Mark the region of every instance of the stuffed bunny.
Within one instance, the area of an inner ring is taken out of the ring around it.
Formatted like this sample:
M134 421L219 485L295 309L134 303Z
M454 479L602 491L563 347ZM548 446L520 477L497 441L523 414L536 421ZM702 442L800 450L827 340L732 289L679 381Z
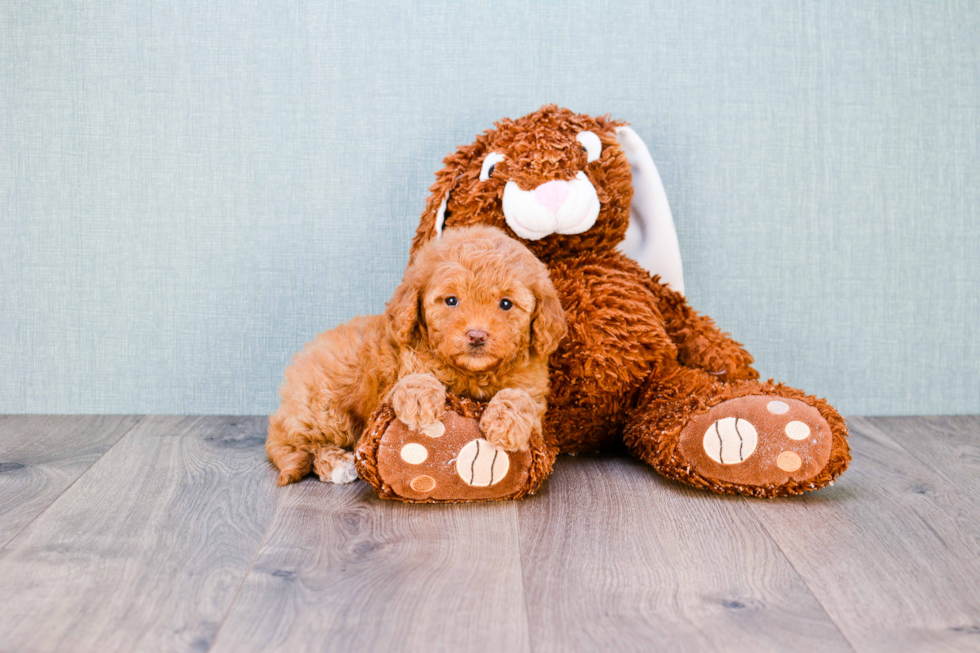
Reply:
M625 122L592 117L549 105L517 120L503 120L446 158L434 184L412 246L412 256L426 242L457 226L490 224L521 240L547 266L568 318L569 333L551 359L551 394L544 428L549 448L564 453L598 451L624 442L630 452L670 478L720 493L770 497L797 494L827 486L847 468L850 458L844 419L825 401L773 381L759 382L752 356L707 318L694 311L684 299L681 261L674 224L659 175L645 144Z

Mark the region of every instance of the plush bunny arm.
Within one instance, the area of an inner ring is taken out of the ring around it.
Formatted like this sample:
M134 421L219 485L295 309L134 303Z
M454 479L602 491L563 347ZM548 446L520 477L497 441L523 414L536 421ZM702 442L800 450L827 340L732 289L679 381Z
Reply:
M753 358L743 347L728 334L720 330L711 318L700 314L690 307L683 295L660 283L656 277L649 284L657 299L657 305L664 319L666 332L678 349L678 362L685 366L701 369L715 375L722 381L754 380L759 378L759 374L752 366Z

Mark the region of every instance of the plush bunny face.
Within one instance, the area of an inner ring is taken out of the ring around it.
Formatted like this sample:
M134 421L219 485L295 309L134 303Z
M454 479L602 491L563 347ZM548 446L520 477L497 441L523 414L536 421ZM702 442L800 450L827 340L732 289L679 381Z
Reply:
M499 121L494 128L481 134L473 144L461 147L445 160L446 166L438 175L413 244L413 253L421 244L456 226L483 224L494 225L524 242L543 262L582 253L611 250L623 240L629 222L632 187L631 167L616 138L616 128L625 123L591 117L549 105L520 119Z

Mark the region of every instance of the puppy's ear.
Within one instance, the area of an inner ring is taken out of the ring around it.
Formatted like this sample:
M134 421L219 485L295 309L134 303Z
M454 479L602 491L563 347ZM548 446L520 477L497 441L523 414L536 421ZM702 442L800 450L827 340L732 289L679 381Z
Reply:
M531 348L534 353L543 357L547 357L555 351L567 332L566 318L557 293L547 275L547 271L544 271L537 282L532 287L536 297L536 305L531 325Z
M409 346L417 336L420 328L421 318L421 297L424 281L417 266L409 266L404 278L386 307L385 313L389 334L402 347Z

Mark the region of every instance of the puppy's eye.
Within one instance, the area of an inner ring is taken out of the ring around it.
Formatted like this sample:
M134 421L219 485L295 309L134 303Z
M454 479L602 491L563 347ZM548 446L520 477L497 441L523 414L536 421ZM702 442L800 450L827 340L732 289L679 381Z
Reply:
M454 296L450 296L445 299L445 303L450 307L454 307L458 305L458 299Z
M485 181L492 177L496 164L504 160L504 155L495 152L491 152L486 157L483 162L479 180L481 181Z
M587 153L587 162L591 163L599 158L602 149L602 145L598 136L594 133L590 131L583 131L576 136L576 140L580 143Z
M506 311L511 309L513 307L513 303L507 299L502 299L499 304L499 306L501 309Z

